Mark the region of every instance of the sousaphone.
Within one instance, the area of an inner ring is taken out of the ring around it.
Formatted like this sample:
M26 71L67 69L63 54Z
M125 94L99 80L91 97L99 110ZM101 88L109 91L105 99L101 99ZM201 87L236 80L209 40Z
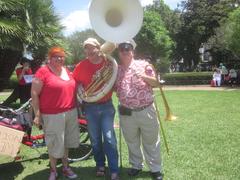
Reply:
M105 66L96 72L92 81L89 86L85 88L79 87L78 90L78 94L81 99L86 102L95 102L99 100L107 94L112 88L117 76L117 64L114 58L110 56L111 52L116 48L115 44L120 43L133 38L137 34L141 27L143 19L143 10L141 5L138 0L92 0L89 5L89 14L90 22L96 34L106 41L101 47L102 55L106 61Z
M139 1L140 0L92 0L89 6L89 14L90 22L92 27L98 35L106 41L114 43L120 43L124 41L132 39L139 31L142 25L143 19L143 9Z

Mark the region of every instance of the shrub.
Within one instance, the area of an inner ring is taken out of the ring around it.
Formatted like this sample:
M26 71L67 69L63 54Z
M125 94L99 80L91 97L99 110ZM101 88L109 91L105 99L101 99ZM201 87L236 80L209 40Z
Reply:
M186 85L209 84L211 79L212 79L212 72L185 72L183 73L167 73L162 75L161 79L165 80L166 81L165 84L170 85Z
M15 73L13 73L10 78L9 80L6 88L9 89L13 89L17 86L18 82L18 81L17 77Z

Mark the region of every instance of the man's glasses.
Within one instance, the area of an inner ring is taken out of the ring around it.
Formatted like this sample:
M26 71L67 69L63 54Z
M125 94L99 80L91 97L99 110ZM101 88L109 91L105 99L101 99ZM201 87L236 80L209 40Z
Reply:
M53 59L56 61L60 61L65 59L65 57L63 56L52 56L52 60Z
M131 44L125 43L121 43L121 45L120 43L118 47L119 51L129 51L133 50L133 46Z

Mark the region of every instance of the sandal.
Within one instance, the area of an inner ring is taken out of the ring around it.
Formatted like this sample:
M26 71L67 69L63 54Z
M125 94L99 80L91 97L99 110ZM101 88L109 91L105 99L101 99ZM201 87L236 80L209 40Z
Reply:
M105 168L103 167L98 167L96 173L97 178L98 177L102 177L105 176Z
M120 180L119 175L117 173L113 173L111 176L111 180Z

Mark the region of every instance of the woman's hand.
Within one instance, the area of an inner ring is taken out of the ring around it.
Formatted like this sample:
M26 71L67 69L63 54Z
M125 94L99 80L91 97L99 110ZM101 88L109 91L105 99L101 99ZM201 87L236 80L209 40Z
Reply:
M42 122L41 117L37 116L36 116L33 121L33 122L38 128L42 126Z

